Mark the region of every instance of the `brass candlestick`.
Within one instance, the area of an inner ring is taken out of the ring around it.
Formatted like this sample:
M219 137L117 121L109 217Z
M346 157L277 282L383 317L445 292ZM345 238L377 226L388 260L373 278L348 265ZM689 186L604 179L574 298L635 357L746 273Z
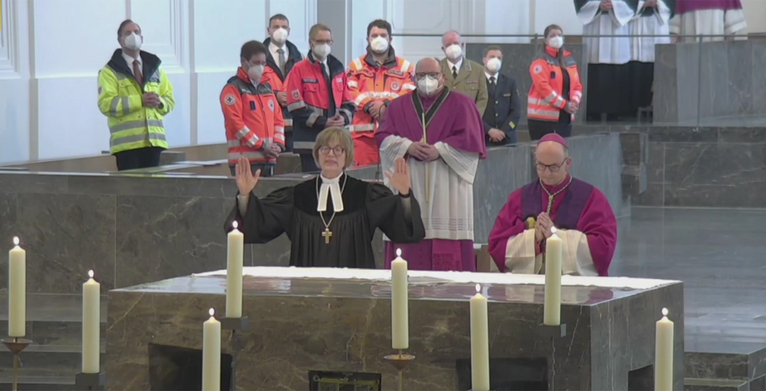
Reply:
M387 355L383 358L388 361L397 369L398 373L398 390L403 391L403 370L415 359L415 355L405 354L403 353L403 349L399 349L399 354Z
M13 382L12 391L18 391L18 373L21 362L19 355L28 345L32 343L32 340L22 338L15 337L11 338L7 338L2 340L4 344L13 354Z

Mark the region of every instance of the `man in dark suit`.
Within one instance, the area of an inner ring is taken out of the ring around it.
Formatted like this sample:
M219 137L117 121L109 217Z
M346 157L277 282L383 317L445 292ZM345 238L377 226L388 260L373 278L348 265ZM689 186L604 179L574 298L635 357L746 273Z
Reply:
M298 48L287 39L290 31L289 20L284 14L275 14L269 20L269 25L267 29L269 36L263 43L269 50L269 56L267 56L267 64L261 82L265 84L269 84L275 93L280 104L282 106L283 116L285 120L285 152L293 152L293 146L292 117L287 109L287 94L285 90L286 80L290 71L296 63L302 61L303 57Z
M484 51L483 59L488 93L488 103L483 118L486 135L487 146L499 146L517 143L516 129L521 117L521 103L516 81L514 78L506 76L500 73L503 55L499 46L488 46Z

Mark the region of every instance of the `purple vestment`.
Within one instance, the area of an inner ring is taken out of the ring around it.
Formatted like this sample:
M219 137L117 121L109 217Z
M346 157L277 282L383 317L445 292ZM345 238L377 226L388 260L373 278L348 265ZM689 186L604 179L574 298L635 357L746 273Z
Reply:
M479 154L482 159L486 159L486 145L482 117L474 101L466 95L445 88L439 95L429 98L420 98L416 92L394 99L386 111L385 116L375 136L379 147L388 136L399 136L419 143L423 138L423 127L421 118L425 117L427 124L427 142L432 145L440 141L462 151ZM399 244L386 242L386 268L390 268L391 261L395 258L395 249L402 249L402 257L408 261L410 270L439 270L476 271L476 259L472 240L450 240L437 238L424 240L417 244Z
M743 9L742 5L740 0L676 0L676 8L675 13L679 15L684 13L702 10L722 10L726 11Z

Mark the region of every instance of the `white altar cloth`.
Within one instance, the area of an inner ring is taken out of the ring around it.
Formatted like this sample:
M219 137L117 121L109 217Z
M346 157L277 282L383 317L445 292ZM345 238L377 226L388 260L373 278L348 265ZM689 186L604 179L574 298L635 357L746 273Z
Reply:
M379 269L318 268L296 267L262 267L245 267L243 271L244 276L259 278L312 279L340 279L378 281L383 282L390 281L392 271ZM408 272L410 285L442 283L468 283L502 285L545 285L545 275L533 275L527 274L429 271L413 271ZM642 290L649 289L680 281L670 280L648 279L622 277L601 277L564 275L561 280L562 286L579 286L634 290ZM226 276L227 271L224 269L215 271L196 274L192 274L192 277Z

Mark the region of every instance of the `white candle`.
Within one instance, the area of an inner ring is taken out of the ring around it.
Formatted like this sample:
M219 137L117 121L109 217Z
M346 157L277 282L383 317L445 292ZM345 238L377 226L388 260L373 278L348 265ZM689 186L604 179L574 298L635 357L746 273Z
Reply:
M490 387L489 364L488 314L488 310L487 299L480 293L481 287L477 283L476 288L477 294L470 299L471 366L472 372L472 391L489 391Z
M24 337L26 334L25 330L26 316L26 252L19 245L19 238L15 236L13 240L15 247L9 253L9 259L8 288L9 292L8 297L9 302L8 309L8 335L11 337Z
M555 227L551 228L552 235L546 240L545 263L545 290L544 313L544 324L552 326L560 325L561 299L562 250L562 242L561 238L557 236Z
M83 284L83 297L82 302L83 306L82 321L82 373L100 373L100 284L93 279L94 274L92 270L88 272L90 279Z
M656 322L655 375L655 391L673 391L673 373L674 329L674 323L667 318L668 310L664 307L662 311L663 316L660 320Z
M212 308L209 310L210 318L203 323L203 356L202 391L220 391L221 343L221 323L214 318L214 311Z
M226 302L226 317L231 318L242 318L243 273L244 235L237 229L238 224L235 220L233 223L233 229L228 235L227 260L227 279Z
M391 263L392 279L392 349L409 349L408 321L408 262L401 258L401 249L396 249L397 258Z

